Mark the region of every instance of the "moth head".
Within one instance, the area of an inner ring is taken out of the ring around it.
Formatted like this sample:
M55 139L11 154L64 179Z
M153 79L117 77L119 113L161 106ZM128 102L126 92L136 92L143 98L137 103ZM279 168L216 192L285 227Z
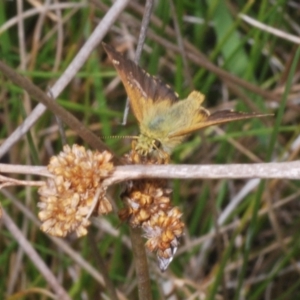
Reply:
M169 151L165 151L163 144L160 140L154 138L150 138L149 136L141 134L134 143L133 150L141 156L150 159L154 159L155 161L159 161L168 162L170 157L170 155Z

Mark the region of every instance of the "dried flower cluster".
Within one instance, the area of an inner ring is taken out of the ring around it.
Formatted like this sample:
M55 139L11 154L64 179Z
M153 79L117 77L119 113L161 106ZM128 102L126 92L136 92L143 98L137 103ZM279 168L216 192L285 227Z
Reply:
M53 174L53 178L49 178L44 186L39 189L40 199L38 206L41 210L38 215L42 222L41 230L55 236L63 237L69 233L75 231L78 237L86 234L90 222L87 217L90 213L94 202L98 200L95 210L100 214L107 214L112 210L112 206L105 196L106 191L106 187L101 185L101 181L108 176L113 171L112 156L109 152L105 151L101 153L97 151L93 152L75 144L71 147L66 145L61 153L57 156L52 157L48 166L48 170Z
M118 213L122 220L128 220L131 226L141 226L145 232L145 236L148 240L145 246L152 252L156 252L158 260L159 266L162 271L166 270L173 258L179 244L178 239L183 235L184 224L180 219L182 214L178 208L171 205L170 197L172 190L167 187L167 180L144 179L142 180L128 182L125 192L121 195L126 207ZM135 163L154 164L155 160L141 158L136 155L133 150L132 156L125 156L127 163ZM163 162L160 159L159 163Z

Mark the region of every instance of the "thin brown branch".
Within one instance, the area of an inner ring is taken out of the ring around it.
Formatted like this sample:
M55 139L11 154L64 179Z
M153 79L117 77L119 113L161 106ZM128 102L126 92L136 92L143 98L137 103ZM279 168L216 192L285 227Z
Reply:
M68 242L63 239L51 236L48 235L49 240L76 263L79 266L84 270L97 282L105 289L105 282L103 277L101 273L102 270L97 269L96 267L90 264L87 260L82 257L79 252L75 251ZM13 203L14 207L15 207L20 211L31 221L38 227L41 225L39 221L35 215L14 195L6 189L2 189L0 192L2 194ZM118 297L122 300L127 300L128 298L121 291L117 290Z
M146 178L193 179L247 179L254 178L275 179L273 178L282 179L289 179L300 180L300 161L292 161L294 162L270 163L244 164L205 165L152 165L146 166L142 165L126 166L122 166L116 167L111 177L106 180L106 184L111 184L127 180Z
M72 300L68 294L59 282L39 255L15 224L6 212L2 208L3 212L2 220L4 224L28 256L33 262L45 279L55 292L59 299L66 300Z
M255 27L259 28L264 31L272 34L280 38L282 38L298 45L300 44L300 39L299 37L288 33L283 31L267 25L252 18L244 14L239 14L239 17L243 19L246 22Z
M152 300L151 286L147 259L145 247L143 238L141 233L141 229L137 228L130 228L130 235L135 262L135 266L137 278L138 287L139 299ZM149 25L150 20L152 13L154 1L152 0L147 0L146 3L139 35L137 47L134 60L138 64L142 51L146 37L147 32ZM125 110L123 120L123 125L126 121L129 108L129 100L127 97Z
M147 0L146 3L142 21L139 36L136 50L134 60L135 63L138 64L143 48L146 37L153 8L153 0ZM123 120L122 124L124 125L126 124L129 111L129 98L127 97L123 116Z
M141 26L137 47L134 60L136 64L137 62L138 64L141 55L144 44L146 38L147 32L149 25L150 19L152 14L153 6L153 0L147 0L146 3L142 21Z
M108 185L115 184L123 181L140 179L145 178L186 179L249 179L253 178L274 179L285 179L300 180L300 161L293 161L291 162L268 163L246 164L235 164L213 165L146 165L138 165L116 166L110 177L105 180L105 184ZM0 173L7 173L31 174L51 177L51 174L47 171L46 167L40 166L25 166L4 164L0 164Z
M204 68L213 73L217 76L225 80L229 80L233 83L239 86L247 89L269 100L280 100L280 97L274 93L263 89L228 72L222 69L211 62L210 62L208 58L203 55L196 54L191 52L192 51L187 50L187 58L192 62L199 66ZM155 41L159 43L164 47L177 53L180 53L180 50L178 46L161 37L154 33L154 31L149 30L149 37Z
M51 89L51 93L55 99L69 83L74 77L79 70L83 65L91 53L100 42L111 27L119 15L124 9L130 0L117 0L110 9L96 28L88 40L68 67L57 82L54 85ZM27 132L45 111L46 109L44 105L40 103L35 108L28 117L2 144L0 148L0 158L10 149L10 147L14 144Z
M176 33L176 38L179 50L180 50L180 55L181 55L184 68L184 76L186 77L185 82L186 80L188 84L190 88L190 89L194 89L193 82L189 68L187 58L184 42L180 28L175 6L172 0L169 1L170 4L171 12L173 16L174 29Z
M267 99L277 100L279 101L281 97L270 91L261 88L236 76L225 71L209 61L209 58L202 53L193 45L185 39L184 42L185 50L186 48L187 58L192 62L200 66L205 68L209 71L216 74L217 76L226 80L230 80L237 85L255 93ZM158 36L152 29L148 30L148 37L159 43L161 45L166 49L171 50L179 54L181 52L178 46L169 41L171 37L176 37L176 33L170 26L166 26L165 30L164 28L165 35L169 37L168 39ZM140 14L143 14L143 6L135 2L130 2L129 6L132 10ZM151 23L158 27L162 27L163 23L161 19L152 14L151 19ZM134 23L134 19L128 20L128 17L125 21ZM121 20L126 17L121 16Z
M10 67L0 61L0 71L7 77L15 84L27 91L30 96L34 99L40 102L62 120L66 124L71 128L85 141L94 148L100 150L106 150L111 151L95 134L88 129L84 127L82 123L70 113L50 98L45 93L26 78L22 76L17 73Z
M254 163L259 163L263 162L261 159L245 146L243 145L235 139L234 138L226 137L226 141L230 144L238 151L247 157ZM217 126L213 129L216 134L220 136L226 136L226 132L221 128Z
M145 250L141 252L141 249L145 249L144 241L142 238L142 233L141 228L134 228L130 227L130 233L132 242L132 248L134 256L135 261L136 275L138 283L139 299L144 300L151 300L152 298L150 281L148 268L148 264L146 255Z
M50 177L54 177L49 172L45 166L34 166L18 165L4 164L0 164L0 173L4 173L21 174L29 174L43 176Z
M121 298L118 298L116 290L109 276L108 269L107 271L107 266L102 256L97 247L97 243L95 239L95 235L89 231L88 234L88 240L90 245L90 249L91 253L94 258L98 268L101 270L105 283L110 299L114 299L117 300Z
M44 181L38 181L20 180L16 179L7 177L0 174L0 189L6 186L14 186L18 185L29 186L40 186L44 184Z

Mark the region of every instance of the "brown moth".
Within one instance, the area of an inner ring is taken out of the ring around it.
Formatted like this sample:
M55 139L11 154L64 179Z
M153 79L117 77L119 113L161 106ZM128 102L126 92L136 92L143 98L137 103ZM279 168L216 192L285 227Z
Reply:
M202 106L204 99L204 95L197 91L192 91L186 99L180 101L178 95L167 85L157 78L148 74L132 61L126 58L112 47L104 43L103 46L117 71L122 81L128 95L133 112L139 123L140 129L140 133L135 146L135 151L144 156L151 154L157 150L161 150L169 154L176 145L180 144L187 135L199 129L214 125L258 117L270 116L269 114L249 113L237 112L229 110L218 111L212 114Z

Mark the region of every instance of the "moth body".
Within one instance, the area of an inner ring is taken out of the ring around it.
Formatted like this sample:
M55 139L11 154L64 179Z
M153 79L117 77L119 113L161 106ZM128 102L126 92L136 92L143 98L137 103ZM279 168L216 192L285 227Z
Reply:
M200 92L194 91L184 100L178 101L167 109L158 105L150 108L147 114L140 124L140 129L142 137L138 139L137 148L140 149L147 149L148 145L155 145L155 141L158 141L163 151L170 153L174 147L181 143L187 134L181 136L173 137L171 136L180 129L187 129L198 122L202 121L209 116L209 112L202 107L201 105L205 97ZM149 147L149 152L151 152L153 148ZM143 143L147 145L140 145Z

